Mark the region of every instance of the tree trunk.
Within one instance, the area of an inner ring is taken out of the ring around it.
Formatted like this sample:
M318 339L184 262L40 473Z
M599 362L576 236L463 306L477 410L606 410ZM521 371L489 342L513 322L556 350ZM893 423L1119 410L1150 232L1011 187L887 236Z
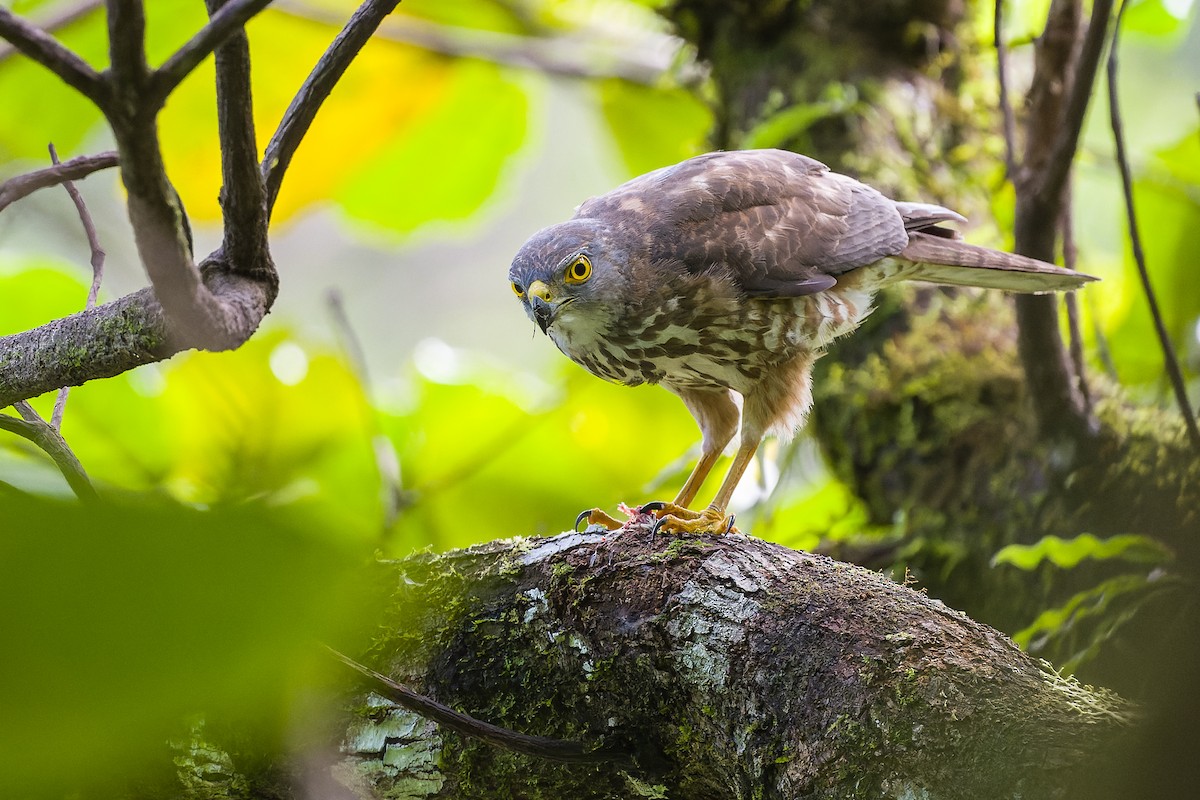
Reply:
M517 539L384 564L384 583L399 588L384 604L388 616L369 654L375 668L477 718L528 733L573 740L628 753L636 766L558 764L512 753L451 733L372 694L354 696L333 778L359 798L797 798L1048 798L1062 796L1071 768L1124 727L1123 703L1112 695L1080 685L1021 652L1007 637L924 595L863 569L744 536L665 538L632 531L617 534L569 533L547 539Z

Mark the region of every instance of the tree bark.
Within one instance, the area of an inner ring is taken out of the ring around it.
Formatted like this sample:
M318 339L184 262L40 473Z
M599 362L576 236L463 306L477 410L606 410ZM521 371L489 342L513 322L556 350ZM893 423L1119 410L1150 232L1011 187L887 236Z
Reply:
M1122 729L1127 710L1115 696L1080 685L1023 653L1006 636L876 573L745 536L666 538L633 531L621 534L569 533L547 539L519 539L383 564L382 584L395 587L369 657L375 668L475 717L525 732L588 743L628 753L636 766L558 764L512 753L447 732L369 692L350 697L340 757L329 773L357 798L788 798L1050 798L1062 796L1073 768Z

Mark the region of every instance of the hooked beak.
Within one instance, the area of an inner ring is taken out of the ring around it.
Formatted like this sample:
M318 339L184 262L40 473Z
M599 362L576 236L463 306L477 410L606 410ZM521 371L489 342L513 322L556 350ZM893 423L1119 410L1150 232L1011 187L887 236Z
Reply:
M553 301L549 287L543 281L534 281L528 288L528 293L530 308L536 323L542 332L546 333L560 306Z

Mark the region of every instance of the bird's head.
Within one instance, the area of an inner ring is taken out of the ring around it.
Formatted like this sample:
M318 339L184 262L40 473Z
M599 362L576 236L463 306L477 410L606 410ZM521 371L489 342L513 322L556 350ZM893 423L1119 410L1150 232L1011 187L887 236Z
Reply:
M509 271L510 287L520 300L527 314L541 330L558 340L589 328L600 328L612 317L615 299L623 297L624 276L621 267L625 256L613 245L606 226L594 219L575 219L546 228L533 235L515 256Z

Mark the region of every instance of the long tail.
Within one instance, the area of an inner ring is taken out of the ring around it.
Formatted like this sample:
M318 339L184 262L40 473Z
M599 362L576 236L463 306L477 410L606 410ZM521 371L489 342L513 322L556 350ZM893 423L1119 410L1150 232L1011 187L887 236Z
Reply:
M897 255L914 263L912 268L903 270L903 279L930 281L934 283L997 289L1025 293L1042 293L1075 289L1098 278L1023 256L989 249L942 236L913 231L908 245Z

